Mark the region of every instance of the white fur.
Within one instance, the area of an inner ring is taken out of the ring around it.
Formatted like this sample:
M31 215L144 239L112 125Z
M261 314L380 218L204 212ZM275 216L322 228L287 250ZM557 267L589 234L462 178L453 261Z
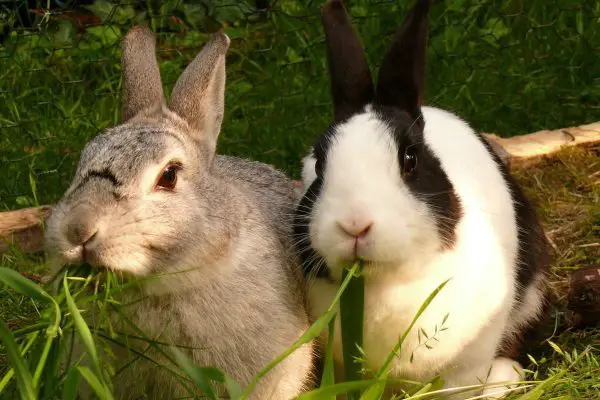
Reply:
M491 387L486 387L482 393L488 398L500 398L507 394L515 391L516 385L509 384L500 386L499 384L506 382L508 383L517 382L523 379L523 367L518 363L505 357L499 357L495 359L486 382Z
M316 179L317 175L315 170L316 160L311 151L306 156L302 158L302 167L301 176L304 188L304 192L306 191L312 182Z
M450 250L444 250L429 208L408 190L399 174L396 145L388 129L367 107L366 112L355 116L338 128L329 147L322 191L314 206L310 232L312 245L325 259L334 278L340 278L342 266L353 258L354 240L338 226L346 221L373 222L371 230L357 245L358 254L368 260L365 271L364 349L366 353L366 367L375 370L379 368L428 295L446 279L451 279L420 317L393 363L393 375L409 379L427 379L440 373L450 387L477 384L485 380L506 327L510 325L509 314L514 302L515 269L518 247L514 208L500 169L468 124L448 112L430 107L422 107L425 122L424 141L438 159L460 201L463 215L456 228L456 243ZM318 278L310 284L308 292L312 317L318 317L328 308L338 285ZM533 289L525 297L534 304L523 312L526 317L535 314L540 301L538 292ZM303 177L307 188L315 175L306 170L315 163L307 156L304 161ZM341 360L341 339L337 325L335 341L335 358ZM424 329L430 339L419 339L419 329ZM447 313L446 330L438 331ZM437 342L432 339L437 325ZM425 340L433 349L426 349Z
M511 327L509 331L514 331L524 326L527 322L532 320L538 316L542 311L544 299L544 291L543 286L545 282L541 276L540 276L525 290L523 298L521 302L518 306L513 315L511 315L510 324Z

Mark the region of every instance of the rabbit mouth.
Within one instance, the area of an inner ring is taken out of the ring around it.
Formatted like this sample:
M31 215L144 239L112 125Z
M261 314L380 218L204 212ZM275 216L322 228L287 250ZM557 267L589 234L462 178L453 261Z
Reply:
M333 254L329 254L330 258L335 259L336 263L340 262L344 264L352 264L358 261L367 262L376 262L377 256L374 252L374 247L372 242L369 238L352 236L353 237L344 237L339 243Z
M74 265L78 265L87 264L95 269L102 270L104 269L122 273L128 276L142 276L147 275L149 271L148 264L148 253L132 248L123 249L118 246L112 246L108 244L94 243L87 243L84 245L79 245L64 249L57 255L56 263Z
M65 264L77 265L84 264L89 264L89 265L97 268L102 266L102 263L98 254L96 250L88 247L84 245L79 245L63 250L61 253L62 262Z

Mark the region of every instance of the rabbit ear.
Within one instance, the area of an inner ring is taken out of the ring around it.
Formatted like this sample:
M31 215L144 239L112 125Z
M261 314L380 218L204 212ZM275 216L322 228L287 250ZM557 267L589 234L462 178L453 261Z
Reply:
M353 27L343 4L341 0L330 0L324 6L322 16L325 34L332 95L334 107L334 121L340 121L359 111L373 99L374 91L372 79L364 51L357 34Z
M160 113L164 100L163 89L156 54L156 41L155 36L149 28L140 26L135 26L125 35L122 45L123 97L123 106L122 117L123 123L143 111L151 114Z
M180 76L174 87L169 107L189 124L192 128L195 139L207 139L212 144L214 149L221 125L224 111L224 97L226 73L225 67L226 55L230 42L229 36L222 32L218 32L213 34L201 51Z
M420 115L420 109L423 99L423 94L425 63L428 29L428 13L430 6L430 0L418 0L406 16L403 24L397 33L381 64L377 87L377 104L398 107L409 112L412 116L416 117Z

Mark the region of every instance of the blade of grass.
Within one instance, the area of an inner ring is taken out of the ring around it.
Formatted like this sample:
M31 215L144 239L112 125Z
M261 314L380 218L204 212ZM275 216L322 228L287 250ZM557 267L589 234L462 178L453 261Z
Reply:
M77 331L86 349L92 360L93 365L96 370L97 375L101 375L98 356L90 330L80 313L70 292L67 279L67 275L65 275L63 281L63 287L67 306L75 325Z
M350 273L342 283L339 288L333 301L327 311L319 318L285 351L260 371L251 381L242 393L241 399L247 399L254 389L259 380L263 378L268 372L296 350L303 345L318 337L328 324L334 318L336 314L334 307L338 303L343 292L347 287L351 277L359 269L359 265L357 262L350 271Z
M328 339L324 361L324 367L320 387L324 387L332 385L335 383L335 376L333 354L333 343L335 327L335 319L333 319L329 322L328 333ZM335 400L334 396L331 400Z
M338 395L355 391L367 388L377 383L381 383L385 386L385 381L373 380L359 380L361 381L344 382L324 387L319 388L303 394L296 398L299 400L310 400L315 399L320 400L326 398L334 398Z
M242 393L241 399L247 399L254 389L259 380L263 378L267 373L304 344L308 343L319 335L336 314L335 310L329 310L316 321L304 332L302 336L280 355L271 362L256 375Z
M52 343L51 349L43 371L42 382L44 382L43 391L43 398L48 399L53 398L53 393L56 391L59 384L56 379L56 377L60 376L59 369L61 353L61 341L62 337L58 336Z
M4 390L14 375L14 369L11 368L4 376L0 382L0 394L2 394Z
M98 378L88 367L84 366L78 366L77 370L80 371L79 372L98 396L103 400L114 400L111 394L106 387Z
M540 399L546 389L547 389L558 380L564 376L569 370L565 369L543 381L532 390L524 394L517 398L517 400L536 400Z
M34 374L33 379L33 383L37 392L39 382L41 377L42 373L46 367L46 361L55 338L53 337L47 337L46 342L43 349Z
M19 347L16 342L12 334L4 322L5 321L0 320L0 338L4 344L10 364L15 372L18 384L18 388L22 399L29 400L35 400L37 396L34 387L32 378L30 373L26 366L25 362L19 351Z
M213 400L216 400L216 395L210 383L208 378L201 368L196 367L182 351L174 347L171 350L175 357L177 363L182 370L184 372L191 378L198 388L200 388L207 397Z
M48 353L53 342L59 331L61 315L60 308L56 300L45 291L38 285L23 276L13 269L2 267L0 270L0 280L13 289L25 295L45 303L49 303L53 306L54 318L54 324L49 325L46 330L47 339L39 361L33 376L33 384L37 391L39 380L44 369Z
M124 314L120 304L113 304L113 311L138 335L137 340L141 340L148 344L148 347L142 351L137 351L134 347L130 347L128 343L123 343L101 333L100 336L109 341L125 348L130 352L153 363L160 368L168 372L191 394L190 384L194 383L188 378L184 372L177 370L169 364L178 365L169 352L165 351L159 346L160 342L157 342L151 339L132 321ZM151 348L163 356L171 364L161 363L144 354ZM127 366L123 366L116 372L115 376L116 376ZM178 346L169 346L173 348Z
M79 386L81 376L78 370L74 368L71 368L68 373L63 387L63 400L75 400L77 396L77 390Z
M427 382L424 382L420 388L410 395L410 399L417 395L417 397L423 394L438 390L442 390L445 383L443 379L439 376L435 376Z
M349 281L347 288L342 294L340 300L340 317L344 367L345 382L356 381L362 379L361 373L362 367L362 355L360 351L363 343L363 325L364 303L364 277L361 273L361 263L357 263L359 266L355 273L351 273L345 267L341 275L344 282L348 276ZM357 399L359 394L351 391L348 395L349 400Z
M225 385L229 395L230 399L240 399L242 395L242 390L240 385L228 375L225 375Z
M381 377L389 371L390 366L393 359L398 353L404 341L414 326L416 322L425 310L438 294L445 286L449 281L449 279L441 283L427 298L423 303L415 315L409 326L394 347L392 352L388 356L386 360L377 374L377 377Z
M38 285L32 281L26 278L13 269L5 267L0 267L0 280L13 289L23 294L43 302L54 302L54 299Z
M39 335L39 331L34 331L36 332L31 333L27 339L24 346L22 346L20 353L23 357L36 342L37 338ZM1 394L14 375L14 370L12 367L5 375L0 384L0 394Z
M113 310L128 327L131 328L136 335L122 334L126 339L126 343L115 340L99 331L100 336L104 336L105 339L122 346L137 354L150 360L158 366L161 366L174 373L173 369L166 365L162 365L153 360L143 353L147 352L147 348L141 353L139 352L129 345L129 339L133 339L147 343L150 349L151 348L161 355L165 357L166 360L175 365L177 364L174 358L160 346L168 345L170 347L179 347L174 345L159 341L154 340L149 337L129 318L126 315L123 311L121 306L117 304L113 304ZM199 349L194 347L191 349Z
M437 295L449 281L449 279L441 283L426 299L418 310L406 331L401 336L384 363L375 376L377 378L387 378L391 367L391 363L398 353L399 352L404 341L414 326L417 320ZM361 396L361 400L375 400L380 399L385 389L384 385L379 383L372 386Z
M39 322L41 323L36 323L26 327L13 331L13 335L17 338L28 334L33 332L37 332L40 331L45 328L48 328L49 324L46 322Z

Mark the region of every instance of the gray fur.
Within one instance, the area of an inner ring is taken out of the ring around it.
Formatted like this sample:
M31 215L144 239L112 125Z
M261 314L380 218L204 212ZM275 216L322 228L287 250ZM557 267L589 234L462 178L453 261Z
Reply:
M148 336L159 341L203 349L184 351L199 365L218 366L244 387L256 373L293 343L308 326L302 279L291 245L293 208L296 198L292 182L280 172L264 164L226 156L214 156L213 140L197 140L205 135L216 138L223 110L222 98L225 72L224 34L218 34L206 46L196 59L180 81L196 87L176 86L180 105L186 103L186 92L190 107L176 106L170 111L163 103L158 114L149 114L144 102L130 95L127 110L139 110L121 125L109 129L92 139L84 148L72 183L56 207L48 223L46 237L47 251L56 264L81 262L83 244L86 249L86 262L118 271L125 278L162 275L123 294L123 304L142 299L123 310ZM114 380L117 399L133 399L144 395L157 400L187 395L171 374L140 358ZM309 344L299 349L259 382L252 399L285 399L294 397L310 385L313 346ZM164 166L174 159L183 164L174 191L154 190L154 184ZM114 347L116 368L129 361L125 349ZM135 52L122 56L148 60L148 55ZM114 316L115 329L132 332ZM160 354L152 350L147 355L165 363ZM133 48L154 48L147 41L144 46L132 44ZM143 342L132 342L139 351L146 346ZM139 85L140 81L129 79L126 84Z
M209 41L195 59L186 69L176 82L169 107L175 112L186 120L193 129L198 137L204 139L214 147L220 130L223 117L225 78L225 57L230 41L224 33L216 33Z
M154 33L145 27L137 26L130 30L123 40L122 46L123 58L122 56L123 85L124 89L123 94L123 121L127 121L142 112L153 114L159 113L164 100L163 92L158 64L155 55L156 49Z

